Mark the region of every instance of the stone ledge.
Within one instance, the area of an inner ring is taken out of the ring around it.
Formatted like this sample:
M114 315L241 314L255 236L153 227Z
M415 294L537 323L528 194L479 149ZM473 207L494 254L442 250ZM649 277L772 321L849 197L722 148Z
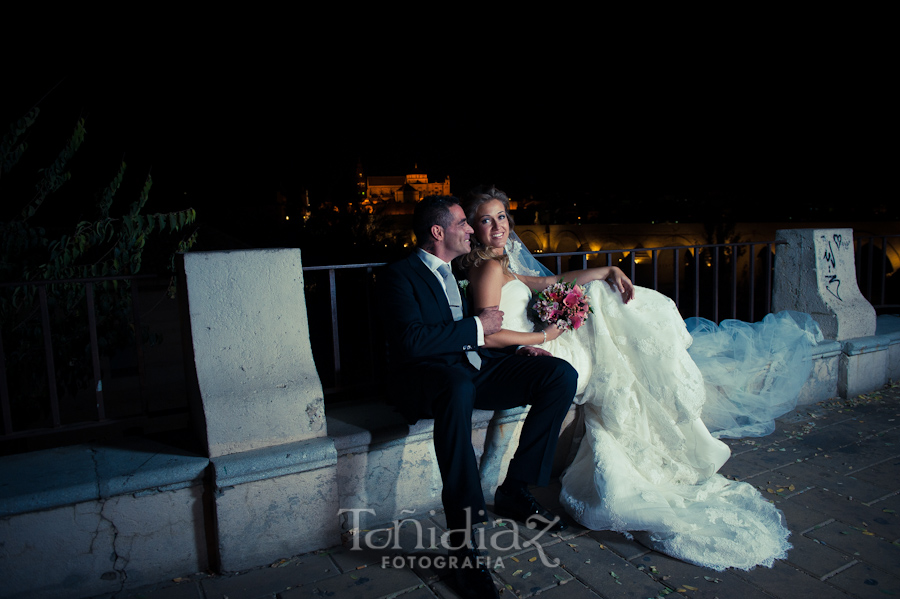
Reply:
M826 340L819 343L811 349L811 354L813 359L822 359L836 356L842 353L843 349L842 342L830 340Z
M876 335L881 335L889 337L891 340L891 345L900 344L900 315L882 315L877 317L876 326Z
M422 438L432 438L434 423L433 419L423 419L412 425L407 424L403 417L391 406L382 401L348 402L326 410L328 435L333 439L338 456L369 451L376 445L381 450ZM504 424L518 420L528 411L526 406L496 412L485 410L474 410L472 420L473 430L487 427L492 421L496 424Z
M872 336L862 337L849 340L843 342L843 353L848 356L853 356L886 350L892 343L891 337L887 335L874 335Z
M52 449L0 458L0 517L4 517L129 494L146 494L177 489L202 483L203 474L209 463L208 458L190 454L174 448L143 439L135 439L112 444L95 446L81 445Z
M315 470L335 465L337 461L337 454L332 440L326 437L295 442L222 456L212 459L216 488L221 488Z

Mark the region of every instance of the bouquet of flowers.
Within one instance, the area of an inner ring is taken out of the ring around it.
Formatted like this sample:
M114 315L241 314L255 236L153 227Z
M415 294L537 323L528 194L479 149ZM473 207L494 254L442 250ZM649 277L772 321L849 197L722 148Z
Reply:
M593 311L582 288L574 282L566 283L561 279L537 294L537 300L533 307L541 321L550 324L556 324L560 330L566 330L570 328L577 330L586 320Z

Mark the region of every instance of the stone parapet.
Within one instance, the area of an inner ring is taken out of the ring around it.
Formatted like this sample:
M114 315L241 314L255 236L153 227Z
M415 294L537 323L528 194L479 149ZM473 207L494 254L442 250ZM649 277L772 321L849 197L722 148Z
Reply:
M859 291L856 276L851 228L835 229L790 229L777 231L777 240L786 242L777 246L773 290L773 311L792 310L808 313L818 322L826 339L843 340L872 336L875 332L875 310Z
M209 456L214 457L326 436L322 387L313 360L309 337L300 251L295 249L275 249L225 252L192 252L184 255L184 264L194 361L204 411Z
M227 252L202 252L185 254L184 265L194 362L205 421L207 442L214 472L217 566L226 571L238 570L282 557L335 544L340 537L337 521L336 451L332 439L327 436L323 390L312 358L300 252L297 248Z
M806 405L836 397L838 393L838 381L842 352L842 343L835 341L823 341L815 346L812 350L812 369L809 378L802 389L798 398L798 405Z
M340 526L343 532L350 532L354 525L367 528L441 509L442 482L433 447L433 419L424 419L410 426L389 406L381 402L368 401L364 403L346 403L328 410L328 429L337 447L339 509L348 511L341 514ZM516 449L521 426L528 412L527 406L494 412L475 409L472 422L472 440L481 476L482 489L488 504L492 502L495 490L505 477L508 464ZM562 427L555 465L556 474L569 462L580 435L578 415L580 408L573 405Z
M142 439L102 446L73 446L4 457L0 461L0 532L0 570L5 574L0 596L34 599L83 596L115 592L172 577L173 573L188 573L209 568L203 513L204 473L210 460Z

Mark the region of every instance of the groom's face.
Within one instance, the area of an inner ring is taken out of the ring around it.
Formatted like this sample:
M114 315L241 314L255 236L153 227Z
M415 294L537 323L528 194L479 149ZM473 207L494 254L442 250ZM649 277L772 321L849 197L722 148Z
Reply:
M467 222L463 209L458 205L452 205L449 210L450 214L450 224L444 228L444 238L443 242L445 255L454 258L469 252L471 248L470 236L474 231Z

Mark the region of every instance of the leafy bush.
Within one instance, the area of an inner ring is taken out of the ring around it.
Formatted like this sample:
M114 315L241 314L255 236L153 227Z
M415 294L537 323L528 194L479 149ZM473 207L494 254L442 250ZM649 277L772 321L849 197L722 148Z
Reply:
M24 198L0 190L0 209L11 218L0 222L0 315L0 339L5 352L8 387L17 428L47 424L46 399L49 386L57 383L72 396L93 381L85 285L72 279L136 275L140 271L144 249L152 236L183 231L196 221L194 209L165 213L143 214L152 182L149 174L137 199L122 213L113 216L112 207L127 168L123 161L110 182L95 197L95 217L64 228L68 233L50 235L45 228L32 223L47 199L72 177L67 167L86 137L85 122L81 118L64 147L49 166L38 171L33 194ZM93 283L97 336L100 354L108 356L121 348L135 344L137 333L149 340L149 331L135 331L131 314L131 280L109 279ZM0 143L0 178L6 178L28 149L23 139L39 114L36 108L12 124ZM55 382L48 379L44 345L40 289L42 281L64 281L44 285L52 339ZM177 240L177 252L187 251L195 241L196 232ZM174 276L169 291L174 294ZM175 254L169 257L170 268Z

